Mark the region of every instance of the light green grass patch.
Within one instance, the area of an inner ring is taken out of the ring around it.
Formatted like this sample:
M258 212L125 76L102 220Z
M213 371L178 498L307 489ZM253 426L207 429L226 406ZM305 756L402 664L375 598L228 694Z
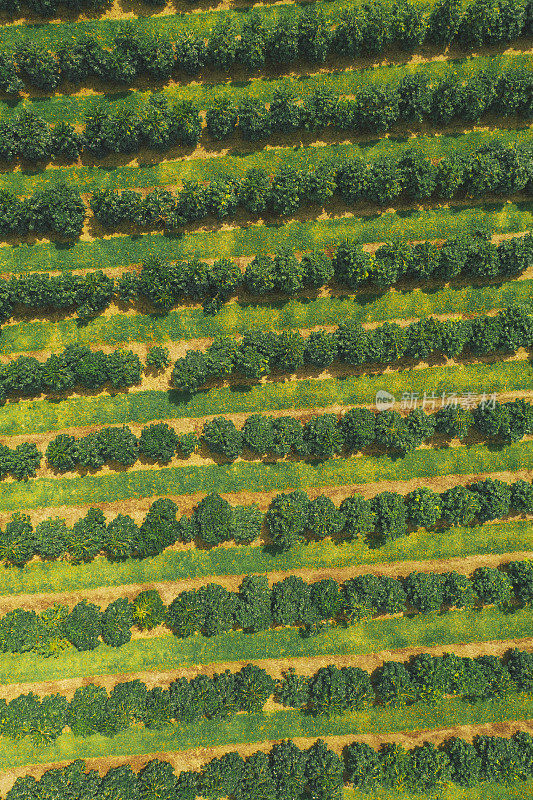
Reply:
M459 786L454 784L450 784L439 789L437 796L440 800L529 800L533 795L533 779L510 785L494 783L489 784L485 783L469 788ZM379 788L369 792L363 792L352 787L345 787L343 794L344 800L423 800L427 800L428 795L398 790Z
M300 461L282 461L274 463L240 461L232 464L201 466L183 465L155 470L140 469L128 472L59 479L41 478L32 479L25 483L13 482L0 484L0 511L11 511L41 507L47 508L66 505L79 505L156 496L172 493L176 495L203 492L269 492L300 488L313 488L390 481L410 480L414 478L524 470L533 470L533 441L525 441L499 449L482 445L420 449L398 460L389 456L336 458L320 463Z

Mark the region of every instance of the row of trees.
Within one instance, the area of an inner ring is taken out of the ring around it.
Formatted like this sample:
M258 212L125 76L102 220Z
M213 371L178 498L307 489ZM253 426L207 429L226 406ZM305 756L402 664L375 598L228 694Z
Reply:
M8 278L0 278L0 322L5 322L10 318L30 309L41 312L45 309L51 311L67 311L76 310L80 321L86 321L107 309L115 297L116 289L114 280L99 270L80 275L74 274L70 271L64 271L58 275L34 272Z
M183 771L176 776L170 763L158 760L149 761L136 775L129 764L109 769L103 777L94 769L86 773L85 761L78 760L64 767L48 769L38 781L31 775L18 777L5 800L43 800L51 796L60 800L105 797L161 797L176 800L195 800L199 797L226 797L234 800L341 800L345 781L367 792L379 787L430 794L452 783L468 787L484 782L513 784L533 777L533 737L527 733L517 733L510 738L477 734L472 743L453 737L437 747L427 742L407 750L396 744L383 744L378 751L366 744L356 741L345 747L340 757L320 739L303 751L289 739L274 745L268 753L260 751L244 758L238 752L229 752L206 763L197 771Z
M125 224L149 228L176 228L212 215L220 219L234 216L240 206L253 215L268 213L276 215L295 214L303 204L316 203L323 205L337 195L349 206L368 201L382 206L401 197L418 202L432 197L448 199L460 194L475 198L489 193L508 194L531 191L533 184L533 150L530 144L517 146L494 142L480 147L467 154L452 153L435 164L420 147L411 148L398 157L382 156L369 163L358 156L338 164L326 158L311 167L299 169L289 165L282 166L272 176L262 169L252 168L240 179L220 177L208 183L187 181L178 194L162 189L154 189L144 197L141 191L104 189L95 191L90 199L90 206L98 221L109 229ZM71 239L80 235L87 212L78 189L59 183L22 200L7 190L0 190L0 236L24 235L31 231L39 233L54 233Z
M531 193L533 185L533 148L531 144L516 145L497 142L482 145L466 154L454 152L435 163L420 146L413 147L396 156L382 155L369 162L358 155L339 164L330 159L324 159L309 167L282 165L273 175L260 168L251 168L241 179L222 176L209 182L186 181L177 195L165 189L154 189L145 196L138 190L97 189L90 198L90 206L97 220L106 227L111 229L123 224L146 228L174 228L212 216L218 219L233 218L240 207L253 216L267 214L282 216L295 214L303 206L311 203L323 206L337 196L350 207L363 202L382 206L403 199L417 203L431 198L448 199L459 196L474 197L496 194Z
M17 653L31 651L47 656L60 652L70 645L81 651L94 650L102 639L109 646L118 647L130 641L133 624L143 630L163 623L178 637L185 638L198 633L208 637L239 629L249 634L275 626L301 626L305 635L313 635L331 623L352 624L370 616L408 612L428 613L452 607L463 609L489 604L505 609L517 604L524 606L533 603L533 561L515 561L505 565L505 569L480 567L469 577L456 572L438 573L412 572L404 578L393 578L369 574L355 577L340 584L331 578L307 584L301 577L290 576L270 586L265 575L245 576L237 592L230 591L218 584L206 584L196 590L183 590L166 608L156 590L141 592L132 603L123 597L113 601L103 613L97 605L82 600L69 612L66 607L56 605L39 614L18 608L5 615L0 621L0 645L3 653Z
M312 501L303 491L278 494L272 501L265 516L255 504L234 506L214 492L209 494L196 506L191 516L178 517L179 509L171 499L160 498L153 503L140 526L130 516L121 514L107 522L101 510L92 508L69 529L61 518L46 518L34 528L28 515L14 513L0 535L0 557L5 564L23 567L35 554L45 561L67 558L73 563L88 563L101 553L110 561L120 562L130 558L154 557L177 542L185 543L194 542L204 547L213 547L229 541L248 545L260 537L265 522L269 549L284 552L297 544L333 537L349 540L364 536L374 547L418 529L433 530L453 526L466 526L503 518L510 514L533 514L533 485L521 479L509 484L491 478L464 486L458 485L439 494L427 488L416 489L404 496L387 490L366 501L359 493L345 498L338 507L326 496L320 495Z
M402 280L424 282L428 280L447 282L460 276L473 280L515 277L533 265L533 238L529 232L523 237L514 237L494 246L488 231L478 230L445 240L441 246L427 242L413 244L401 239L384 243L372 254L365 252L357 241L349 240L339 243L332 258L323 250L315 250L298 259L293 249L282 247L273 256L257 255L242 273L229 259L222 259L210 264L195 259L172 263L154 255L143 262L140 273L124 273L117 287L118 296L125 301L140 297L150 302L158 311L167 312L183 298L202 300L205 312L217 312L229 298L241 289L253 296L262 296L274 293L294 294L304 289L316 290L332 282L354 290L366 286L384 289Z
M487 655L463 659L452 653L434 657L426 653L412 657L409 662L386 661L371 674L358 667L338 667L331 663L310 676L297 675L293 667L278 681L262 668L248 664L235 673L229 671L211 676L200 675L190 680L183 678L173 681L167 689L157 686L150 689L138 679L116 684L109 693L103 687L90 683L78 688L70 702L60 694L48 695L40 699L33 693L20 695L8 702L0 700L0 734L15 739L31 736L37 743L54 741L67 725L75 736L105 735L114 736L139 722L156 731L173 722L193 723L203 719L223 719L239 712L260 713L270 696L283 705L318 715L332 715L376 705L398 706L417 702L436 703L451 695L476 700L486 700L504 697L516 692L531 692L533 688L533 655L513 648L502 659Z
M188 261L172 262L153 256L143 261L140 272L125 272L117 281L99 270L77 275L67 272L57 275L35 272L0 280L0 323L27 310L76 311L80 322L86 321L104 311L116 298L123 302L146 300L159 312L166 313L183 299L202 301L205 313L214 313L240 290L255 297L280 292L291 295L303 290L316 290L331 283L354 290L363 287L383 289L403 280L421 282L429 280L447 282L460 276L472 280L516 277L533 265L533 238L530 232L493 245L488 231L480 229L445 240L442 246L428 242L413 244L400 238L383 244L372 254L365 252L360 244L350 239L340 243L331 258L331 251L315 250L297 258L293 249L283 247L271 256L256 256L242 274L237 264L229 259L220 259L211 264L195 258ZM154 362L154 366L166 366L164 358L162 363Z
M206 351L190 349L185 356L176 361L171 377L171 385L183 393L195 393L208 382L240 376L247 381L257 381L269 374L293 373L303 368L325 369L335 362L357 367L370 364L382 366L406 360L412 363L437 356L456 358L465 353L481 356L497 353L512 353L521 348L529 348L533 343L533 319L523 307L511 307L499 312L496 316L480 316L470 320L455 319L442 321L429 317L405 326L387 322L372 330L366 330L357 322L342 323L334 332L315 331L305 338L297 331L285 331L278 334L272 331L253 331L244 334L239 341L229 337L216 338Z
M47 462L59 473L79 468L98 469L108 463L131 467L140 457L167 465L176 454L182 458L192 455L199 443L211 453L233 461L247 451L256 456L281 457L292 454L315 460L326 460L336 455L364 451L405 455L437 435L464 440L473 432L490 441L516 442L533 432L533 405L522 399L504 403L483 403L471 410L456 406L443 407L436 414L428 414L422 409L414 409L405 418L397 411L374 412L364 408L353 408L340 417L334 414L315 415L305 424L290 416L277 417L255 414L248 417L240 430L226 417L217 417L205 423L200 439L193 433L179 435L166 423L153 423L143 428L138 439L128 426L107 427L79 438L61 433L49 443L46 452Z
M439 494L425 487L413 490L404 496L392 491L384 491L367 500L357 493L344 499L337 509L330 499L321 495L311 502L305 493L299 490L286 494L279 494L272 501L266 514L266 525L272 547L277 551L285 552L295 545L311 540L320 541L327 537L341 537L349 541L364 536L373 546L382 545L421 527L428 531L453 526L465 526L505 518L509 513L528 514L533 512L533 485L521 479L511 484L489 478L466 486L458 485Z
M58 12L58 8L62 8L67 11L80 13L95 12L101 12L110 5L109 0L21 0L1 0L0 5L0 10L14 14L20 14L22 9L36 15L48 17L55 16Z
M140 382L142 365L139 356L130 350L117 349L108 354L99 350L92 351L88 346L74 344L67 347L63 352L49 356L43 363L32 356L20 356L0 367L0 400L4 402L7 397L32 397L51 392L67 392L79 387L94 391L98 390L107 384L116 389L132 386Z
M214 140L223 140L237 132L245 139L256 141L277 133L286 133L300 129L317 130L327 126L355 133L377 133L389 130L398 122L430 122L443 125L456 118L477 122L487 112L530 118L533 114L532 94L533 80L530 72L522 67L510 67L499 71L481 70L467 81L454 70L437 79L425 67L406 76L396 85L363 84L353 92L354 98L344 98L335 91L322 87L302 99L290 82L276 90L269 105L247 94L237 103L230 94L218 96L206 110L206 130ZM4 160L47 161L54 159L76 161L84 149L98 158L113 153L134 153L144 146L162 151L177 145L195 147L202 130L199 108L189 101L171 103L162 93L154 93L137 106L129 103L112 107L98 101L87 113L83 130L78 132L67 122L50 125L31 108L24 108L11 119L4 120L0 125L0 158Z
M83 227L86 212L86 208L78 189L61 183L50 187L36 191L30 196L22 200L8 190L0 189L0 237L23 236L31 232L48 234L53 233L69 239L78 237Z
M111 153L129 153L137 151L143 146L163 151L177 145L195 147L201 134L201 125L198 108L188 101L172 103L162 94L153 94L138 108L134 109L125 105L110 112L104 104L98 102L87 112L84 129L78 133L70 123L61 122L53 126L38 116L33 107L24 108L11 119L3 120L0 124L0 159L9 162L19 159L32 162L53 160L76 161L84 150L98 158Z
M517 114L528 119L533 113L531 90L533 83L530 72L525 67L510 67L497 72L481 69L468 79L452 70L438 77L423 67L403 77L396 85L362 82L350 92L351 97L347 99L332 89L321 87L303 97L298 92L297 84L288 82L275 91L272 101L267 104L246 94L237 104L229 93L217 97L206 111L206 125L208 134L215 140L222 140L237 132L244 138L253 141L266 138L272 133L288 133L299 129L316 130L327 126L356 134L386 132L399 122L418 123L425 121L443 126L455 119L477 122L486 113L493 112L499 115Z
M532 31L530 4L527 0L473 0L466 4L451 0L442 0L424 7L409 0L402 0L393 6L382 1L346 9L331 19L313 4L301 9L285 9L273 22L267 14L256 11L243 15L224 12L205 38L185 29L176 34L153 33L137 22L123 24L115 36L110 49L106 48L96 34L85 34L61 46L55 52L27 37L13 52L6 49L0 56L1 89L14 93L21 92L21 79L43 90L53 91L62 80L77 84L91 78L130 85L139 75L146 74L154 80L168 80L175 71L194 76L206 68L228 71L237 66L252 72L268 66L284 67L301 59L313 64L322 63L331 55L353 59L362 56L375 56L393 48L410 51L425 43L445 48L451 43L466 48L512 40ZM55 6L56 0L28 0L44 13ZM9 8L20 0L2 0L2 8ZM67 0L72 5L83 0Z
M174 456L187 457L197 448L197 438L195 434L179 435L165 423L156 423L145 427L138 439L128 426L114 427L107 427L79 438L65 434L60 434L49 443L46 452L47 461L57 472L65 472L80 467L86 469L97 469L108 463L124 466L132 466L140 457L163 464L168 464Z
M80 438L61 433L47 446L46 457L53 469L64 472L78 468L97 469L108 463L131 467L140 457L167 465L176 454L183 458L193 453L199 443L211 453L233 461L247 451L256 456L281 457L292 454L311 459L326 460L336 455L365 450L405 455L438 434L450 438L465 439L472 431L489 440L514 442L533 432L533 406L523 399L490 406L485 402L471 411L456 406L444 407L435 414L427 414L421 409L412 410L405 419L396 411L375 412L362 408L354 408L341 417L333 414L316 415L304 424L292 417L272 417L260 414L251 415L239 430L231 420L219 416L205 423L199 441L194 433L179 435L166 423L154 423L143 428L138 439L128 426L104 428Z
M49 518L42 521L34 529L29 516L15 512L0 535L0 557L5 564L21 567L36 555L47 562L66 557L74 564L88 563L102 553L111 562L122 562L129 558L141 559L155 556L177 542L187 543L195 541L206 546L212 546L231 539L242 544L252 542L260 536L264 516L254 504L246 506L232 506L218 495L210 495L198 504L191 517L183 516L178 520L178 506L169 498L160 498L152 503L140 526L128 515L120 514L108 522L100 509L92 508L70 528L62 518Z

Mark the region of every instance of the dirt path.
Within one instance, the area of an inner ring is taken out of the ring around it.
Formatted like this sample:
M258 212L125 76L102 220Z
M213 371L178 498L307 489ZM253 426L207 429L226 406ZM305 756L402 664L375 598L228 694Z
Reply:
M458 737L471 741L477 735L510 736L519 731L533 733L533 720L512 720L494 724L458 726L452 728L430 729L389 733L351 735L322 737L329 747L340 755L345 746L356 740L366 742L377 750L384 743L392 742L400 744L407 748L430 741L436 745L452 737ZM265 740L261 742L242 745L232 744L209 748L198 748L181 751L163 751L137 756L125 756L84 759L88 769L97 769L102 776L111 768L124 764L130 764L135 771L139 771L147 762L156 758L171 763L176 772L200 769L203 764L228 752L237 752L246 757L258 751L269 752L277 740ZM4 794L13 784L17 777L25 775L32 775L38 779L47 769L68 765L69 761L33 765L4 772L0 775L0 791ZM297 737L292 740L300 748L308 748L315 742L317 737Z
M453 651L456 656L473 658L482 655L502 656L510 649L516 648L527 651L533 651L533 637L520 639L498 640L483 642L474 641L445 646L404 648L396 650L386 650L364 655L346 656L329 655L317 657L297 657L289 659L257 659L203 664L192 667L160 672L113 673L80 678L67 678L56 681L4 684L0 685L0 697L8 701L22 694L32 692L40 697L55 693L59 693L71 699L77 688L91 683L105 688L108 692L119 682L137 680L144 682L150 689L157 686L166 687L179 678L185 677L189 680L199 675L213 676L226 670L237 672L247 664L253 664L263 669L274 678L279 679L291 666L299 675L312 675L321 668L334 663L337 667L359 667L370 673L387 661L405 662L417 655L424 653L436 656ZM279 709L283 707L269 700L270 709Z
M155 589L160 593L164 603L168 605L181 591L199 588L209 583L216 583L232 591L237 591L242 579L243 575L216 575L161 582L157 581L69 592L20 594L0 596L0 613L4 614L16 608L32 609L36 611L41 611L56 603L62 603L71 608L83 598L104 607L119 597L135 598L142 590ZM385 563L354 565L340 568L302 569L291 569L280 571L268 571L267 576L270 585L282 580L290 575L301 577L305 582L313 582L324 579L334 579L341 582L357 575L376 574L394 577L403 577L412 572L439 572L454 571L469 575L478 567L496 567L514 560L524 560L533 558L533 550L494 555L484 554L465 557L457 557L445 559L400 561ZM147 634L139 632L136 638L145 638ZM153 635L159 635L162 631L156 631Z

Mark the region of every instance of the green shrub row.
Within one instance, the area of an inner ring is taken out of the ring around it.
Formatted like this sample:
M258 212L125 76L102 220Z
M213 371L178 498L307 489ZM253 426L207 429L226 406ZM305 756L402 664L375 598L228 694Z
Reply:
M533 14L530 0L494 0L490 3L479 0L464 4L454 0L439 0L435 4L423 6L410 0L402 0L393 7L382 1L352 7L343 12L335 25L329 22L323 10L311 4L302 10L286 10L272 26L266 14L256 12L248 15L243 24L235 14L225 13L208 33L207 40L186 30L175 37L147 32L134 23L126 23L115 36L110 50L104 47L97 35L85 34L73 41L68 41L54 53L28 37L22 40L13 53L6 49L0 56L0 90L15 94L23 90L23 80L44 91L52 91L63 81L78 84L95 77L110 82L129 85L140 75L146 74L154 81L168 80L175 72L195 76L208 67L217 70L230 70L237 66L252 71L269 66L286 66L300 59L313 64L323 63L328 57L340 55L352 59L364 55L376 55L394 47L408 52L423 44L434 44L443 48L451 43L467 48L513 40L524 34L531 35ZM29 0L43 13L55 10L55 0ZM2 0L2 8L13 9L19 0ZM68 0L70 5L80 4L82 0Z
M451 695L462 697L471 701L501 698L517 692L531 692L533 688L533 654L512 648L503 658L487 655L464 659L451 653L436 657L426 653L414 656L408 662L388 661L370 673L358 667L338 667L332 664L321 668L311 676L300 676L291 667L278 681L262 668L248 664L235 673L228 671L211 677L200 675L190 680L184 678L176 679L166 689L159 686L150 689L139 679L117 683L109 693L102 687L90 682L78 688L70 702L60 693L39 698L33 693L19 695L10 701L0 700L0 734L18 740L30 735L37 744L53 741L68 727L75 736L85 737L97 734L113 736L141 722L149 729L161 730L173 722L193 723L203 719L224 719L238 712L260 713L271 696L280 704L316 715L341 714L349 710L360 710L373 705L403 706L419 702L436 703Z
M85 322L106 310L113 301L148 301L158 312L167 312L185 299L202 300L205 313L215 313L232 296L243 290L256 298L279 292L290 296L304 289L316 290L331 283L354 290L364 287L384 289L402 280L424 283L428 280L446 282L461 277L472 281L515 278L533 265L533 238L530 233L493 245L489 232L479 230L448 239L441 246L426 242L414 245L400 239L380 246L374 254L367 253L354 241L342 241L331 258L331 246L327 251L315 250L298 259L290 248L281 248L272 256L256 256L243 273L231 260L222 259L210 264L194 259L172 263L156 256L144 260L139 273L125 272L117 281L96 270L78 276L66 271L54 276L44 273L29 273L0 280L0 322L29 310L76 311L79 321ZM165 359L158 361L155 354L153 366L166 366Z
M242 178L220 177L209 182L187 181L177 194L165 189L154 189L145 196L140 191L105 189L95 191L90 199L90 206L97 220L109 230L125 224L145 228L175 228L213 216L218 219L233 218L239 208L253 215L272 214L278 217L293 214L309 203L323 205L338 197L350 207L368 201L381 206L395 202L400 198L418 202L431 198L450 199L457 196L476 197L492 194L530 193L533 188L533 152L531 144L507 145L498 142L473 148L468 154L454 153L444 156L436 163L419 147L410 148L399 157L381 156L369 162L360 157L349 159L339 165L328 159L323 159L313 166L300 169L289 165L283 165L271 175L262 169L252 168Z
M498 194L531 193L533 186L533 160L531 144L513 146L497 143L481 146L465 155L456 153L443 157L436 165L422 149L412 148L399 157L382 156L369 163L358 157L346 161L339 166L326 158L310 168L300 169L287 165L281 167L271 176L263 169L253 168L241 179L223 177L207 183L187 181L177 195L165 189L155 189L144 196L138 191L97 190L90 198L90 206L96 218L103 225L111 229L124 224L147 228L176 228L212 215L220 219L234 216L240 206L253 215L268 213L282 216L296 213L303 204L316 203L323 205L338 196L350 207L364 201L381 205L397 201L400 197L417 202L431 198L452 198L459 194L470 197ZM0 236L24 235L31 231L58 234L67 238L80 236L85 217L85 207L78 189L59 183L51 188L37 191L30 197L22 200L7 190L0 190Z
M100 350L92 350L85 345L69 345L61 354L52 354L43 363L32 356L20 356L0 367L0 402L5 402L7 397L32 397L51 392L67 392L79 387L93 391L97 391L109 383L114 389L122 389L140 383L142 366L139 356L129 350L117 349L108 354Z
M116 290L121 300L145 299L160 312L166 312L185 298L202 301L205 313L216 313L230 297L242 289L252 296L267 296L273 293L294 294L304 289L316 290L331 283L354 290L365 286L383 290L402 280L447 282L460 276L473 281L490 279L499 276L503 279L516 277L533 265L533 237L529 233L524 237L508 239L495 246L487 231L477 231L448 239L440 246L426 242L413 245L403 240L395 240L380 246L374 254L367 253L354 241L345 241L338 245L332 258L325 251L315 250L298 259L290 248L280 248L274 256L260 255L254 258L243 273L228 259L220 259L211 265L198 260L169 262L156 256L144 260L140 273L123 273ZM42 279L44 286L48 279L35 276L30 279L38 287ZM6 305L5 314L10 312Z
M18 777L5 800L44 800L51 796L59 800L88 800L118 796L146 800L155 796L169 800L195 800L200 797L224 797L235 800L340 800L346 782L367 792L379 787L391 790L405 789L427 797L452 784L469 787L483 783L512 785L533 777L533 739L529 733L516 733L510 738L477 734L472 743L459 738L450 738L437 747L427 742L407 750L397 744L385 744L377 751L365 743L356 741L345 747L341 758L320 739L303 751L289 739L274 745L268 753L259 751L245 758L234 751L208 761L199 771L183 771L176 775L170 763L156 759L149 761L136 775L129 764L112 768L102 777L96 769L85 772L86 764L81 760L45 772L39 780L30 775Z
M249 92L237 104L228 93L215 98L206 108L206 131L213 140L223 140L238 132L245 140L256 141L267 139L271 134L288 133L302 129L318 130L328 127L356 134L386 132L399 122L428 122L442 126L456 119L478 122L484 114L517 115L527 120L533 116L533 77L530 70L522 66L503 67L496 74L490 66L466 79L453 70L436 77L428 68L409 73L396 85L363 83L352 92L354 98L345 98L332 88L320 87L303 99L296 89L285 84L276 90L268 106ZM102 157L110 153L133 153L144 147L164 151L177 145L194 148L200 139L202 128L198 109L191 101L170 102L164 94L150 94L145 102L134 107L128 104L112 110L104 103L94 104L86 115L84 128L78 132L67 122L50 125L32 109L25 108L0 126L0 158L8 162L18 159L25 161L77 161L82 152L87 151L95 157Z
M82 230L86 212L86 208L78 189L60 183L52 187L37 191L31 196L21 200L9 191L0 189L0 236L4 238L12 236L23 236L31 232L40 233L53 233L68 238L77 238Z
M68 608L57 604L38 614L34 611L17 608L7 613L0 621L0 646L3 653L35 652L45 657L60 654L71 644L79 651L93 651L102 640L111 647L120 647L131 640L133 624L145 631L163 623L176 637L187 638L197 633L209 637L239 629L248 634L279 626L301 627L303 636L316 635L329 624L350 624L375 615L415 612L425 614L452 607L464 609L495 603L500 609L510 609L514 605L529 606L533 601L533 561L514 561L500 568L478 567L470 577L455 572L437 573L412 572L406 578L393 578L369 574L355 577L341 583L329 578L310 583L296 576L289 576L270 587L266 575L245 576L237 592L228 590L218 584L209 583L196 590L182 590L166 608L156 590L144 590L132 602L123 597L113 601L103 613L98 605L82 600L69 612Z
M0 533L0 556L5 564L22 567L35 555L48 562L67 557L73 564L88 563L102 553L111 562L123 562L130 558L152 558L177 542L191 543L210 548L231 540L241 544L250 544L259 538L265 521L268 540L267 551L286 552L292 547L308 541L321 541L329 537L350 540L364 536L371 547L383 545L420 528L430 531L456 526L469 526L505 518L510 514L521 515L533 513L533 485L521 479L509 484L491 478L464 486L459 485L439 494L427 488L415 489L404 496L390 491L379 493L370 501L357 494L348 497L337 506L323 494L312 500L302 491L276 495L264 516L255 504L234 507L216 493L208 494L195 508L191 516L176 517L180 509L167 497L154 501L140 526L128 515L119 514L108 523L101 509L92 508L70 528L59 517L45 519L34 528L29 516L16 512Z
M528 401L521 399L501 404L492 401L490 405L485 401L469 410L456 405L442 408L435 414L428 414L422 409L413 409L405 419L398 411L375 412L362 408L354 408L340 417L334 414L315 415L305 424L290 416L276 418L256 413L246 419L241 430L225 417L217 417L205 423L200 440L193 432L180 436L166 423L154 423L143 428L138 439L128 426L107 427L79 438L61 433L51 441L46 450L47 462L59 473L79 468L98 469L108 463L131 467L140 457L167 465L177 453L181 457L188 457L200 446L215 455L221 455L232 462L248 451L257 456L283 457L292 454L315 460L325 460L337 455L369 450L373 453L388 453L404 455L431 439L436 434L463 439L473 432L486 439L511 443L533 433L533 407Z
M470 320L453 320L441 321L428 317L405 326L387 322L371 330L366 330L357 322L342 323L334 332L316 331L304 338L298 331L284 331L280 333L259 330L245 333L239 341L229 337L218 337L205 351L189 349L185 356L176 361L171 378L171 385L183 393L196 393L209 382L241 376L248 381L257 381L267 374L293 373L305 367L325 369L335 362L352 366L393 364L403 360L414 362L442 355L454 359L465 353L481 356L496 353L512 353L522 347L529 348L533 343L533 318L521 307L512 307L499 312L496 316L483 315Z

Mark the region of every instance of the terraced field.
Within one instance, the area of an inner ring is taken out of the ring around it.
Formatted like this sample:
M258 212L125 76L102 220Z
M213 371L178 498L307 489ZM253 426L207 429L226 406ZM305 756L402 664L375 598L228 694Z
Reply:
M524 0L330 0L296 4L73 2L4 0L0 10L0 794L5 800L363 800L531 798L533 791L533 4Z

